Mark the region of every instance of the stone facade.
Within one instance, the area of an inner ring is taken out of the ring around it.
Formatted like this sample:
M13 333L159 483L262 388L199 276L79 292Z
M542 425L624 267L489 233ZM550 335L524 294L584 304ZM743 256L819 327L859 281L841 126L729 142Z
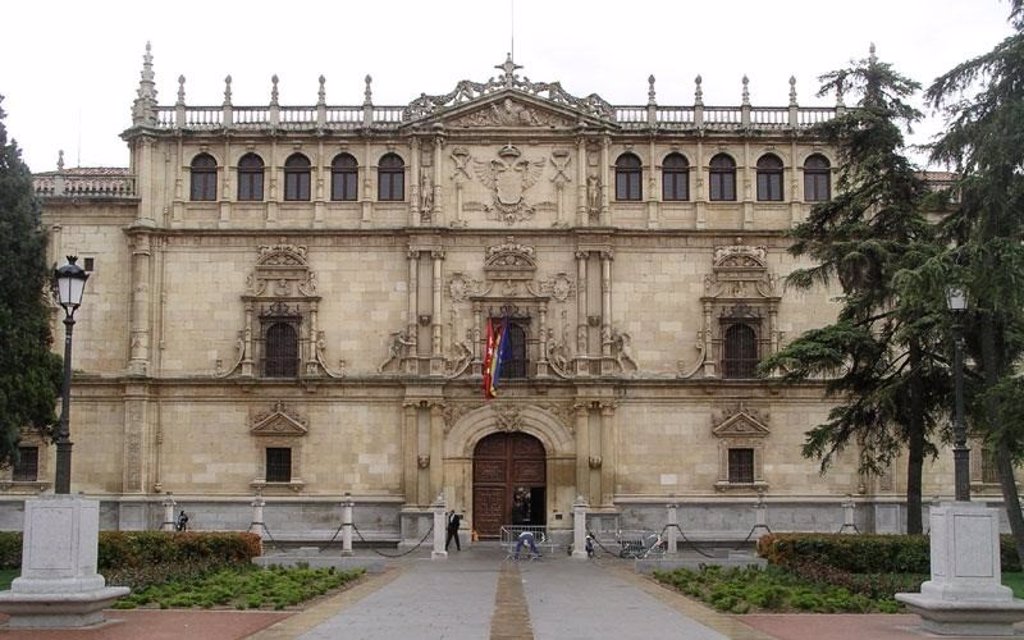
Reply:
M760 503L773 530L839 530L847 494L855 497L859 530L899 531L904 483L900 464L879 480L857 474L855 451L845 452L826 476L799 452L806 431L823 420L829 408L819 384L786 385L751 377L748 364L834 316L834 290L787 291L783 278L804 263L788 254L784 231L806 216L810 167L827 188L837 159L808 129L845 107L798 107L794 81L786 108L751 107L744 84L740 107L704 106L698 77L693 106L659 106L652 77L646 106L612 106L596 95L572 97L557 83L530 82L509 59L488 82L460 82L453 91L394 107L373 105L369 76L362 105L329 107L323 78L315 106L280 106L275 77L269 106L234 107L229 77L221 106L186 106L183 77L174 106L159 106L148 48L131 126L123 135L131 151L129 169L60 170L36 176L55 264L69 253L88 259L91 273L75 333L72 415L73 489L101 498L103 527L159 528L168 494L187 510L195 528L246 528L255 493L266 498L266 526L280 538L325 539L337 528L343 494L356 500L356 525L365 537L415 541L426 531L429 506L439 495L465 514L469 528L482 518L523 519L569 530L572 504L581 495L608 528L662 527L666 504L678 503L680 524L694 536L743 538ZM508 317L515 327L517 372L500 382L497 399L482 398L481 379L488 320ZM52 452L42 444L38 482L5 482L0 527L19 527L19 499L50 486ZM944 459L926 473L925 496L948 492L952 475ZM542 464L526 465L512 449L527 441L542 446ZM505 446L510 453L486 457L484 449Z

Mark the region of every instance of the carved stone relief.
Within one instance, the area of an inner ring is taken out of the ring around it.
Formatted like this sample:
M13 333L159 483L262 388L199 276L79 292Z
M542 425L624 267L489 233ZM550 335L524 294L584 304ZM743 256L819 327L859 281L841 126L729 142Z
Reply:
M526 199L525 192L537 182L546 164L545 160L530 160L522 157L522 152L517 148L509 144L498 151L497 158L488 162L473 160L474 171L477 177L490 193L492 201L484 206L484 210L492 215L494 219L504 222L509 225L529 219L533 216L535 209Z

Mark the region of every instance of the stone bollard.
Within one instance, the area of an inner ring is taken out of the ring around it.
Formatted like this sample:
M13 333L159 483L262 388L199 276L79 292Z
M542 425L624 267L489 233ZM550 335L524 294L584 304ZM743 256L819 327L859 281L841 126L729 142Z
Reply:
M443 494L440 494L432 506L433 516L433 548L431 556L432 559L446 559L448 555L445 549L446 525L446 503Z
M349 493L345 493L345 498L342 503L342 556L348 556L353 554L353 510L354 502Z
M264 518L264 513L265 501L260 494L257 494L251 504L253 510L252 517L252 521L249 528L250 533L254 530L263 540L266 529Z
M573 547L572 558L577 559L587 559L588 557L586 550L586 515L588 508L588 504L583 496L579 494L572 506L573 512Z
M855 522L855 503L849 494L846 501L841 504L844 512L844 521L838 533L846 533L850 534L859 533L859 530Z
M679 531L678 522L678 505L674 503L667 504L667 529L666 533L667 545L666 554L676 555L677 551L677 540Z
M171 493L168 493L162 503L164 511L163 522L161 526L161 530L171 532L175 530L174 514L176 505Z

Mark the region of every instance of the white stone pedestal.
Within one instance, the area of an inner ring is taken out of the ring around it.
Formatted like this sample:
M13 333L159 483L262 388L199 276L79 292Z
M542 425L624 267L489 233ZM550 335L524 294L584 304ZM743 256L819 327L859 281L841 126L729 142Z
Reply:
M11 590L0 592L0 611L11 615L8 626L14 628L82 627L104 622L102 610L129 593L128 587L106 587L104 578L97 573L99 506L97 501L69 495L56 495L26 500L21 575L12 582Z
M897 593L896 599L922 618L922 629L942 635L979 636L1014 636L1013 624L1024 619L1024 600L1014 599L1011 589L1001 584L1001 571L998 510L970 502L947 502L930 510L930 525L931 579L922 584L920 593Z

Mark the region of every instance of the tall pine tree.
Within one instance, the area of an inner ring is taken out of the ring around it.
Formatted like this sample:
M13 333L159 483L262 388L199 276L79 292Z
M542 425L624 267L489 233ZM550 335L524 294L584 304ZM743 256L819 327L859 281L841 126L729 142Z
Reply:
M970 377L976 392L971 404L971 424L986 437L986 447L994 452L1004 501L1019 556L1024 560L1024 525L1013 468L1024 451L1024 387L1019 377L1024 353L1024 156L1024 0L1011 0L1010 21L1014 32L987 53L963 63L936 79L925 95L931 105L947 114L947 129L932 147L932 159L954 167L959 177L955 187L958 197L954 213L945 221L946 237L954 246L947 256L947 270L966 284L971 300L966 342L972 364Z
M856 445L862 473L882 473L904 449L908 454L907 483L907 532L922 532L921 490L924 458L936 450L931 440L949 380L933 346L937 318L934 301L917 294L903 275L934 254L933 230L920 211L928 190L906 155L902 127L910 128L922 115L904 101L920 87L877 59L872 44L870 57L823 76L819 95L848 90L859 97L856 106L819 127L818 132L839 154L837 189L833 199L814 205L807 219L792 230L791 254L813 258L817 265L792 272L786 284L803 288L837 281L843 293L836 323L804 334L762 364L762 371L780 371L785 380L825 377L827 393L837 401L826 422L807 432L803 456L820 459L823 473L844 448Z
M45 249L46 239L40 227L40 213L33 194L31 174L14 141L9 141L4 123L5 114L0 107L0 395L0 464L10 464L17 454L17 445L22 428L48 429L55 424L55 406L61 390L62 370L60 358L51 352L50 310L44 296L48 288L51 273L46 264Z

